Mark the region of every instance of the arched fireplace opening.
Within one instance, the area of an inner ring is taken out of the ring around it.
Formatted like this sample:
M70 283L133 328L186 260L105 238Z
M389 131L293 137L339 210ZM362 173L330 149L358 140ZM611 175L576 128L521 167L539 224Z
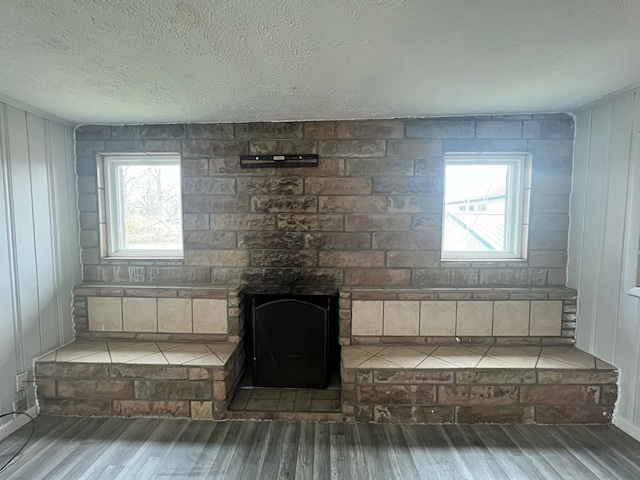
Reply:
M245 307L246 316L245 327L246 368L251 371L251 377L254 387L325 388L328 384L332 372L337 373L339 368L338 323L338 295L282 295L258 294L247 296Z

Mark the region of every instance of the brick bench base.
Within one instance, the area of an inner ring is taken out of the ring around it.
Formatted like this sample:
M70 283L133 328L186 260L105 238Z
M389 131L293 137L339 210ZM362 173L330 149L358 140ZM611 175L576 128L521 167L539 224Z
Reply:
M617 371L615 367L581 351L574 347L418 346L386 346L361 345L343 347L341 368L343 409L346 421L390 423L496 423L580 424L610 423L617 395Z
M243 347L235 343L200 343L89 341L78 341L36 360L35 367L37 394L41 413L47 415L153 417L184 417L194 419L224 418L243 367Z

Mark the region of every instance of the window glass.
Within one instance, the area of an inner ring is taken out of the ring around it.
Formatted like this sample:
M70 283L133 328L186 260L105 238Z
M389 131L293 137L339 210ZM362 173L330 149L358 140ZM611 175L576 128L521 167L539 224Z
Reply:
M106 175L108 248L109 256L182 256L182 234L180 172L179 157L157 157L143 156L133 157L107 156L104 158Z
M445 163L445 191L443 221L443 258L486 259L523 258L523 200L525 192L524 179L525 155L495 155L483 154L467 155L447 155Z

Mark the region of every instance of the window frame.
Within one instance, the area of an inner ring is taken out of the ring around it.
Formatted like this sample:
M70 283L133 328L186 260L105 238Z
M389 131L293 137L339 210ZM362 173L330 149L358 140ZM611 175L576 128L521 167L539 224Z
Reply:
M528 207L531 187L530 183L531 173L531 154L524 152L449 152L444 155L443 188L441 261L519 261L526 260L527 256L528 221L529 214ZM505 250L497 251L481 251L445 250L446 200L446 177L447 165L506 165L510 166L505 195L505 204L506 213L505 224L510 227L505 229L505 234L507 238Z
M160 259L177 260L184 259L183 229L181 156L176 153L162 153L146 154L102 154L101 159L104 182L105 206L105 217L106 231L103 240L106 244L103 258L122 259ZM181 247L177 249L167 248L145 249L123 247L125 236L124 221L122 204L123 195L120 177L117 173L118 168L127 165L148 166L163 165L178 166L180 170L180 177L178 184L180 203L179 213L180 231L180 241Z

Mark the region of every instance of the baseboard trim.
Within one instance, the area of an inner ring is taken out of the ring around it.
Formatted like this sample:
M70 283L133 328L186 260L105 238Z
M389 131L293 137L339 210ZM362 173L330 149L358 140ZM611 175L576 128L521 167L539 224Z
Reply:
M20 428L28 423L30 419L24 415L15 415L13 419L8 423L4 425L0 426L0 441L7 437L14 432ZM25 413L35 418L37 415L37 406L32 406L34 407L29 408Z
M627 420L617 417L614 421L614 425L624 432L632 437L640 442L640 426L636 425L632 423Z

